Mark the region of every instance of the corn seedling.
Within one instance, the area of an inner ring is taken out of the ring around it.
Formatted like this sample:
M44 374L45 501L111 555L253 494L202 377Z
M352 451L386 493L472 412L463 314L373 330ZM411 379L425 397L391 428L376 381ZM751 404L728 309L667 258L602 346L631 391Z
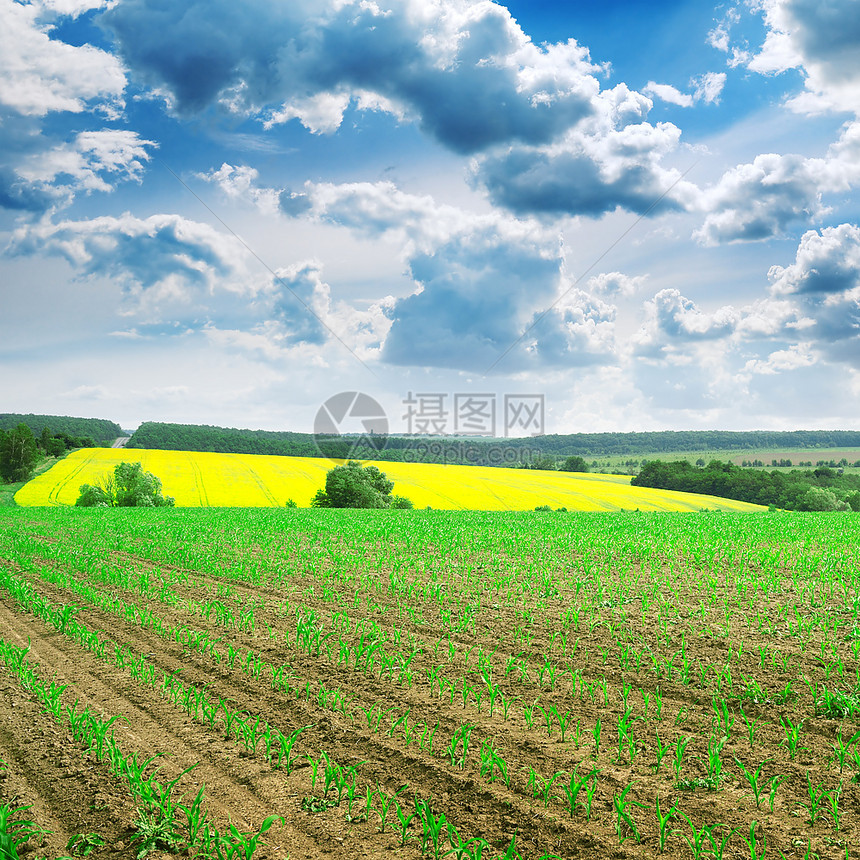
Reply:
M796 724L792 723L789 717L781 717L780 721L785 733L785 739L780 744L787 746L790 759L794 760L799 744L799 738L801 729L804 721L802 720Z
M271 815L264 820L256 832L241 832L233 824L229 824L226 833L215 841L215 853L218 860L250 860L257 849L259 842L276 821L283 823L283 817L278 815Z
M441 841L442 832L448 828L444 812L434 816L428 801L415 797L415 809L418 820L422 827L422 837L421 850L425 851L428 845L432 845L434 860L438 860L442 846Z
M624 832L626 827L633 835L637 843L641 841L641 837L631 813L630 807L637 804L630 800L627 800L627 796L633 784L631 783L618 794L613 796L613 810L615 814L615 827L617 836L621 845L630 835Z
M782 774L780 775L775 775L771 780L769 784L769 809L772 814L773 812L777 790L786 778L786 775Z
M683 833L682 835L690 850L694 860L700 860L704 855L708 847L706 841L711 842L711 835L713 830L720 826L719 824L705 824L701 828L697 828L685 813L678 813L686 822L690 829L690 834Z
M798 805L807 810L809 817L807 822L813 826L821 815L830 793L823 788L823 782L813 787L809 771L807 771L806 778L808 803L800 802Z
M404 812L399 803L393 796L392 799L399 829L400 841L400 847L404 846L409 838L408 830L412 821L419 815L417 811L408 814Z
M771 759L765 759L756 770L752 771L748 769L737 757L735 761L752 789L756 804L756 809L760 808L761 797L764 787L761 783L761 777L764 766Z
M665 849L667 840L669 834L668 825L677 812L677 803L673 804L665 814L661 810L659 794L655 798L655 813L657 818L658 832L658 852L662 854Z
M681 737L676 742L674 759L673 760L673 769L675 776L675 780L679 781L682 768L685 751L692 737L685 738Z
M96 833L80 833L72 836L68 841L65 847L70 854L75 857L87 857L92 851L105 845L105 839ZM1 850L0 856L3 856Z
M384 834L388 818L392 805L396 805L396 802L400 794L408 788L406 784L392 794L387 794L377 782L377 793L376 791L377 804L374 810L379 820L379 831Z
M4 860L18 860L19 856L18 849L31 839L46 835L50 832L38 826L34 821L21 818L20 815L30 809L30 806L14 807L7 803L0 807L0 857Z
M760 839L755 832L758 826L758 822L754 820L751 824L748 838L745 839L750 852L750 860L764 860L767 848L767 840L766 835L762 829L760 832Z

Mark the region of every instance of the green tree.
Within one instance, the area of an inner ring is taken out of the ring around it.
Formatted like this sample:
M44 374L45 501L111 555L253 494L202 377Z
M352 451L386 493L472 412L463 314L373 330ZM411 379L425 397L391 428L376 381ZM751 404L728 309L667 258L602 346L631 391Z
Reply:
M589 472L589 467L585 460L580 456L568 456L559 467L559 471L574 472Z
M798 510L813 511L831 511L839 509L839 501L833 491L825 488L817 487L811 487L800 499L798 505Z
M394 484L375 466L362 467L360 462L352 460L343 465L333 467L327 474L325 488L318 490L311 502L312 507L339 508L367 508L412 507L411 502L406 498L391 495Z
M124 462L116 465L113 475L105 478L100 485L82 485L76 505L84 507L173 507L176 501L171 497L163 495L161 481L152 473L144 471L141 463L132 463Z
M29 479L38 460L38 449L35 437L29 427L21 422L15 429L4 433L0 437L0 476L6 483L21 482Z

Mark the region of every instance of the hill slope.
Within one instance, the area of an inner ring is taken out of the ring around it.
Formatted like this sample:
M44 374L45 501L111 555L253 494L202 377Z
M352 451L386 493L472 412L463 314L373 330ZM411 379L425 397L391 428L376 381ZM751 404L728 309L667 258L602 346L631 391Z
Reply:
M16 503L27 506L75 504L81 483L95 483L111 472L116 463L139 461L162 480L165 493L174 497L178 506L216 506L261 507L283 506L289 498L306 507L316 490L324 485L326 472L334 465L327 459L191 452L109 449L79 450L22 488L15 496ZM539 505L592 511L643 510L686 511L705 508L736 511L760 509L744 503L700 495L631 486L627 476L568 473L450 465L377 463L395 483L394 493L409 497L417 507L431 506L438 509L530 510Z

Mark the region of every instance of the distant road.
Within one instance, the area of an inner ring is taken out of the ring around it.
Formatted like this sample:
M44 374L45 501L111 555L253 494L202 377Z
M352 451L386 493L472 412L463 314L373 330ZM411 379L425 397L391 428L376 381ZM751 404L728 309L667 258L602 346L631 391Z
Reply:
M111 446L113 448L119 448L124 447L130 439L130 436L116 438L113 442Z

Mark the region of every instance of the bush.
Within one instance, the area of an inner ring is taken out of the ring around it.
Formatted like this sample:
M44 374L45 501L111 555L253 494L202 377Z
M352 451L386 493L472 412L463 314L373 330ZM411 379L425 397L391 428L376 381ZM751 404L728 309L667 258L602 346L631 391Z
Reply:
M116 465L113 476L107 476L100 485L81 485L79 496L75 504L82 507L172 507L176 503L172 497L162 495L162 483L153 473L143 471L142 464L122 462Z
M798 510L813 511L832 511L837 510L838 505L838 501L832 490L816 487L811 487L800 499L798 505Z
M413 508L411 501L403 497L390 495L394 485L376 466L363 467L359 461L349 461L344 465L334 467L327 473L325 489L319 489L311 502L312 507L337 508Z
M574 472L589 472L589 467L585 460L580 456L569 456L563 461L559 467L559 471Z

